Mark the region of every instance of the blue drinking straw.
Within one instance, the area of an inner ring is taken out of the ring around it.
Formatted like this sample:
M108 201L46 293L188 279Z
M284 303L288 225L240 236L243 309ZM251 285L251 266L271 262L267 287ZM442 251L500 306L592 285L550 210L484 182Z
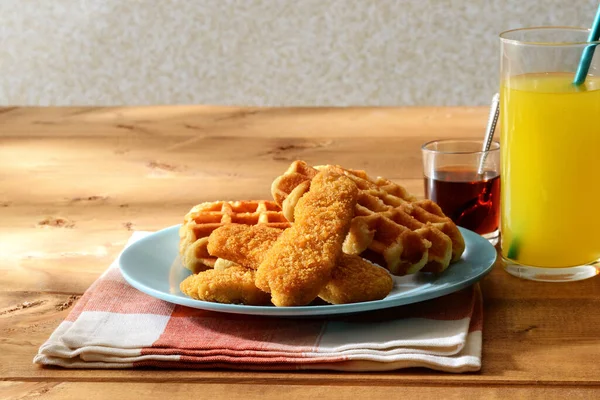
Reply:
M573 83L576 85L580 85L583 84L588 73L589 69L593 56L595 50L596 44L588 46L584 49ZM592 28L589 35L588 42L594 42L600 40L600 3L598 9Z

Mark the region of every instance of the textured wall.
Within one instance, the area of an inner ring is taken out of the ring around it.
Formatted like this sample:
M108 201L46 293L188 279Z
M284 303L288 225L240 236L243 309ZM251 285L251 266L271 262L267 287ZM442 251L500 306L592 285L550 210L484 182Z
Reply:
M0 5L0 105L67 105L178 104L283 105L485 105L496 90L498 70L498 33L509 28L540 25L590 25L599 0L186 0L1 0Z

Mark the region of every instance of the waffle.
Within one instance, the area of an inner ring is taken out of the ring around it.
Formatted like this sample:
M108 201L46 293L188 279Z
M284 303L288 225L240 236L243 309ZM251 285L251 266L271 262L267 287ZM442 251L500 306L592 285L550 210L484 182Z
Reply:
M458 229L451 219L444 215L438 205L429 200L419 201L403 187L384 178L371 179L364 171L345 169L338 166L324 166L312 167L301 161L295 161L282 176L276 178L271 187L273 198L282 208L283 214L288 220L293 221L293 211L297 202L310 187L310 182L320 169L328 168L345 175L354 181L360 191L359 197L350 231L344 243L344 252L350 254L358 254L385 267L394 275L404 275L419 271L432 272L441 272L461 257L465 247L464 240Z
M183 265L195 273L214 267L217 258L210 255L207 249L209 235L216 229L226 224L235 223L250 225L264 224L270 227L285 229L291 226L290 222L284 217L280 207L274 201L259 200L255 201L221 201L201 203L195 206L185 215L183 224L179 231L180 240L179 249Z

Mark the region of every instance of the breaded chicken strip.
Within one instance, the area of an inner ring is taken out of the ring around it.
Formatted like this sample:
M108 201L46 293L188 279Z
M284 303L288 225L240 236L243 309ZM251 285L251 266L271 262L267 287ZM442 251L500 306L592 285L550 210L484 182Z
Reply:
M332 304L343 304L379 300L385 298L393 288L393 280L389 273L382 268L372 264L357 255L342 254L339 259L327 284L319 293L318 297ZM212 254L219 257L230 256L232 261L250 268L256 269L263 259L267 250L271 248L282 231L275 228L243 225L233 228L229 224L214 231L209 238L209 247L214 238L218 241L219 245L214 247L219 251ZM251 257L245 255L239 249L248 249L250 241L259 236L265 241L261 244L261 251L252 253ZM227 237L226 241L221 238Z
M263 261L265 254L272 246L279 236L282 234L283 230L262 225L227 224L217 229L209 235L207 248L210 254L213 256L233 262L248 268L257 269L259 264Z
M319 297L329 303L334 304L344 304L378 300L385 298L392 290L394 283L392 278L388 271L383 268L370 263L360 257L361 256L343 254L340 258L336 267L333 271L331 278L325 286L319 293Z
M239 266L233 266L223 270L209 270L201 272L196 275L191 275L181 282L180 289L183 293L195 299L199 300L222 303L254 305L270 305L270 295L257 288L255 284L255 271Z
M314 300L331 277L332 272L342 252L342 244L348 232L358 197L358 190L355 184L347 177L323 170L313 178L310 189L298 202L294 212L295 222L293 226L285 230L266 254L256 273L256 284L258 288L271 293L271 301L277 306L290 306L305 305Z

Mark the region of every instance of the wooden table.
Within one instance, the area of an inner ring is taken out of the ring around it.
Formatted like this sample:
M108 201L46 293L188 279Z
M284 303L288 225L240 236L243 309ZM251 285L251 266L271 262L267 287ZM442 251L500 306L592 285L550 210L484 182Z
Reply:
M385 176L405 185L412 192L422 194L420 144L431 139L447 137L481 137L487 116L487 108L420 108L270 109L209 107L128 107L124 108L0 108L0 398L96 399L131 394L135 396L260 399L280 397L341 398L364 395L374 399L418 396L424 398L479 398L484 395L505 398L598 398L600 383L600 279L564 284L534 283L511 277L498 266L482 282L485 305L483 368L479 374L447 374L417 369L383 373L183 371L129 370L68 370L38 367L32 364L33 355L81 295L119 253L132 230L154 230L178 223L193 203L218 199L268 198L271 180L297 158L314 164L335 163Z

